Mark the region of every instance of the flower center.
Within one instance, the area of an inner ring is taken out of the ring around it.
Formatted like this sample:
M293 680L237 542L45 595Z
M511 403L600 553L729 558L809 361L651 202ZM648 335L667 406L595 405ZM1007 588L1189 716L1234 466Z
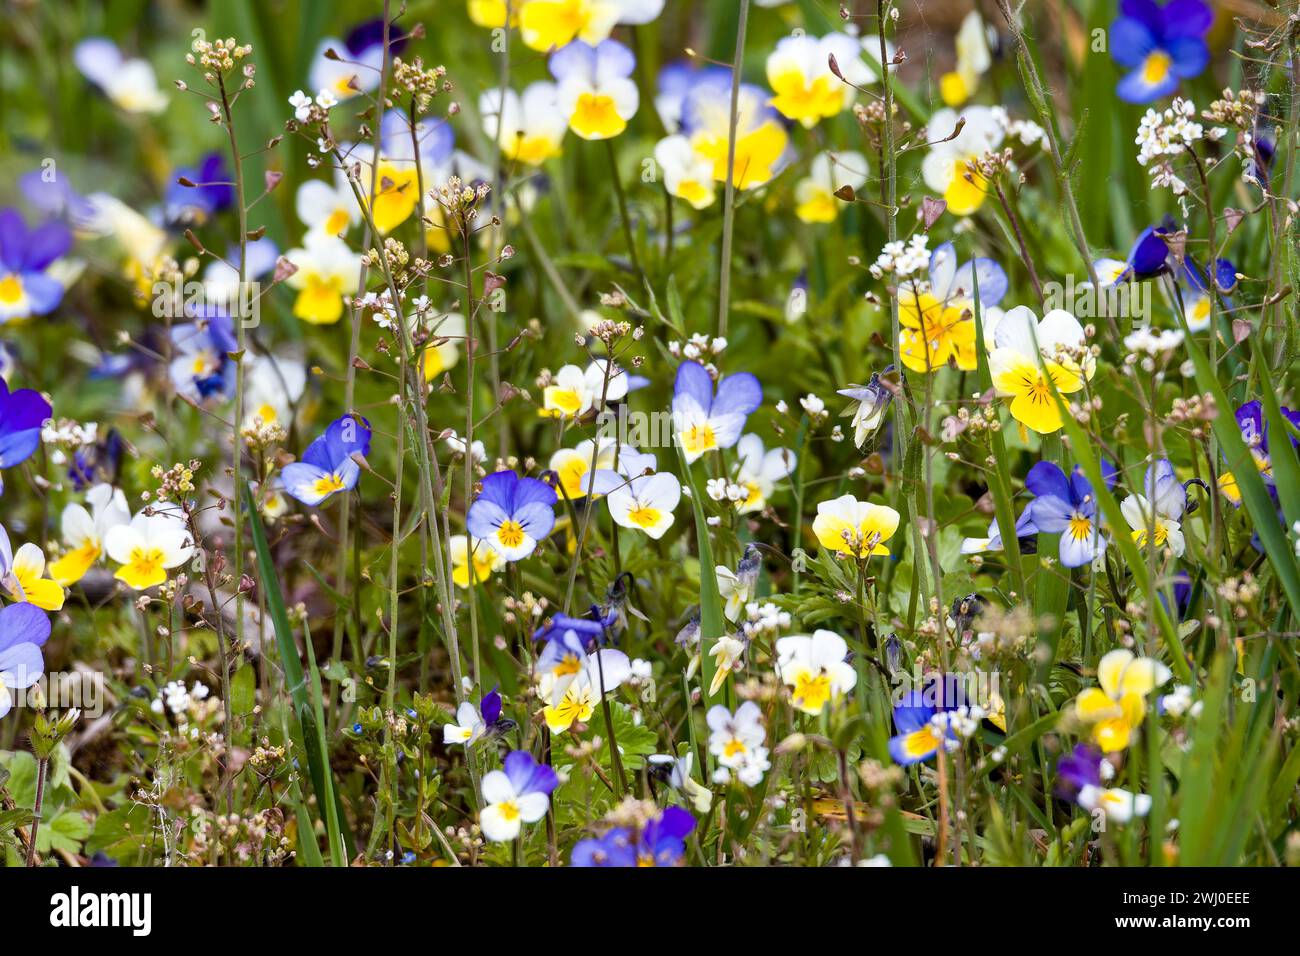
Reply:
M15 274L9 274L0 279L0 303L11 304L18 302L22 298L23 288L21 282Z
M324 497L344 489L344 484L340 475L336 473L319 478L313 483L313 489L316 494Z
M640 527L645 528L653 527L660 520L661 514L659 510L651 507L639 506L629 512L628 517L630 521Z
M506 548L517 548L524 542L525 534L522 525L511 519L507 519L497 528L497 535L499 543Z

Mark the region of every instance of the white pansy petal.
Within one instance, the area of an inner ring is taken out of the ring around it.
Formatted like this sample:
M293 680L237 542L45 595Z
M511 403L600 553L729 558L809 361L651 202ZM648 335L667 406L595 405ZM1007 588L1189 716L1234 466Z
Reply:
M507 775L502 770L492 770L482 778L481 788L484 801L490 804L495 804L513 800L516 796L515 790Z
M119 525L109 530L105 538L104 547L109 557L119 564L124 564L130 562L132 550L145 548L145 538L133 521L131 524Z

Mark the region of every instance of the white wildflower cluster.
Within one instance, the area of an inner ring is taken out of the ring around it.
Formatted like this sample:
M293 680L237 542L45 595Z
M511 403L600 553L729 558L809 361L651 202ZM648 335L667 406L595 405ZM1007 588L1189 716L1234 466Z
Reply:
M930 259L930 252L927 247L929 237L923 233L917 233L906 241L900 240L887 243L869 270L873 278L880 279L887 273L902 279L928 270Z
M1012 119L1006 109L1001 106L994 106L989 109L995 120L1000 124L1008 138L1018 140L1022 145L1029 146L1039 145L1044 149L1048 148L1044 130L1039 124L1029 120Z
M706 487L706 492L709 498L716 502L729 502L738 508L748 499L750 492L746 486L740 483L723 478L716 478L707 480Z
M325 89L320 91L314 99L302 90L298 90L287 100L294 109L295 118L299 123L319 122L325 119L329 110L338 104L338 98L329 90Z
M938 712L929 721L937 738L944 740L945 749L951 752L958 749L962 741L971 737L978 731L981 722L987 715L987 710L976 705L963 705L952 710Z
M152 712L159 715L170 714L182 732L188 731L192 737L197 735L197 728L189 727L191 718L201 716L197 710L209 696L210 689L196 680L188 689L183 681L176 680L167 683L151 703Z
M1160 698L1159 705L1163 712L1175 718L1180 718L1186 715L1194 717L1198 716L1202 707L1202 702L1193 700L1192 688L1187 685L1177 685L1171 693Z
M1183 344L1185 334L1180 330L1162 330L1148 327L1135 330L1124 337L1124 344L1128 354L1125 359L1125 365L1140 364L1143 371L1150 372L1155 371L1156 360L1173 352Z
M701 362L703 364L709 359L720 355L727 347L727 339L721 336L711 337L707 335L697 333L692 335L685 343L675 340L668 342L668 349L671 355L675 358Z
M1165 110L1148 109L1141 121L1135 142L1139 149L1137 161L1149 170L1152 186L1156 188L1169 188L1175 196L1186 197L1188 186L1175 172L1174 159L1191 148L1195 143L1205 138L1204 128L1197 120L1196 108L1190 100L1179 97Z
M814 424L818 423L829 415L824 402L820 397L812 393L810 393L800 399L800 405L812 420Z
M770 602L749 602L745 608L747 619L741 623L741 629L746 638L751 641L759 637L769 637L774 638L790 628L792 622L791 615Z
M444 441L446 445L455 455L463 457L466 452L466 446L465 439L454 430L449 429L444 434ZM483 441L476 440L472 443L471 450L474 465L480 465L486 460L486 451Z
M364 309L370 312L373 319L378 326L386 330L394 328L397 320L397 309L393 306L390 290L385 289L379 292L367 292L356 302Z

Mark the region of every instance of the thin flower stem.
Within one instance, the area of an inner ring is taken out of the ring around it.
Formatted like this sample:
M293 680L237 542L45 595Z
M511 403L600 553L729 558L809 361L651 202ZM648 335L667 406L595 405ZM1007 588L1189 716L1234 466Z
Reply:
M735 50L732 63L726 180L724 190L723 223L719 286L718 335L725 338L727 334L730 304L731 266L734 219L735 185L734 180L736 139L739 116L739 91L750 0L740 0Z

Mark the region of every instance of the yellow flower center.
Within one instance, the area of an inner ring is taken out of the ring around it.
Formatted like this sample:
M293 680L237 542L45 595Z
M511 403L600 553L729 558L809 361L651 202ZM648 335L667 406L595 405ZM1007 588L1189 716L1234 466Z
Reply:
M22 298L23 290L22 283L15 274L7 274L0 281L0 303L8 305L16 303Z
M631 522L639 527L646 528L652 527L658 523L661 517L661 513L658 509L642 506L638 506L629 512L628 517Z
M806 671L799 674L796 679L793 695L794 703L801 709L807 712L820 712L830 698L830 681L828 676L823 673L814 673Z
M497 805L497 808L503 820L507 822L512 822L520 817L520 811L518 806L513 800L508 800Z
M115 576L137 590L163 583L166 579L166 573L163 566L164 555L161 549L154 547L136 547L130 553L128 562L121 567Z
M681 442L685 451L692 454L698 454L716 447L717 443L715 434L711 426L706 423L691 425L681 436Z
M742 741L736 738L731 738L726 744L724 750L724 756L729 758L747 752L747 747Z
M324 497L332 494L344 488L344 484L340 476L336 472L316 480L313 484L313 491L318 495Z
M1164 81L1168 75L1172 61L1170 56L1162 50L1157 49L1150 53L1143 64L1143 78L1146 83L1154 85Z
M522 525L511 519L507 519L497 528L497 537L500 544L507 548L517 548L524 542L525 534Z

